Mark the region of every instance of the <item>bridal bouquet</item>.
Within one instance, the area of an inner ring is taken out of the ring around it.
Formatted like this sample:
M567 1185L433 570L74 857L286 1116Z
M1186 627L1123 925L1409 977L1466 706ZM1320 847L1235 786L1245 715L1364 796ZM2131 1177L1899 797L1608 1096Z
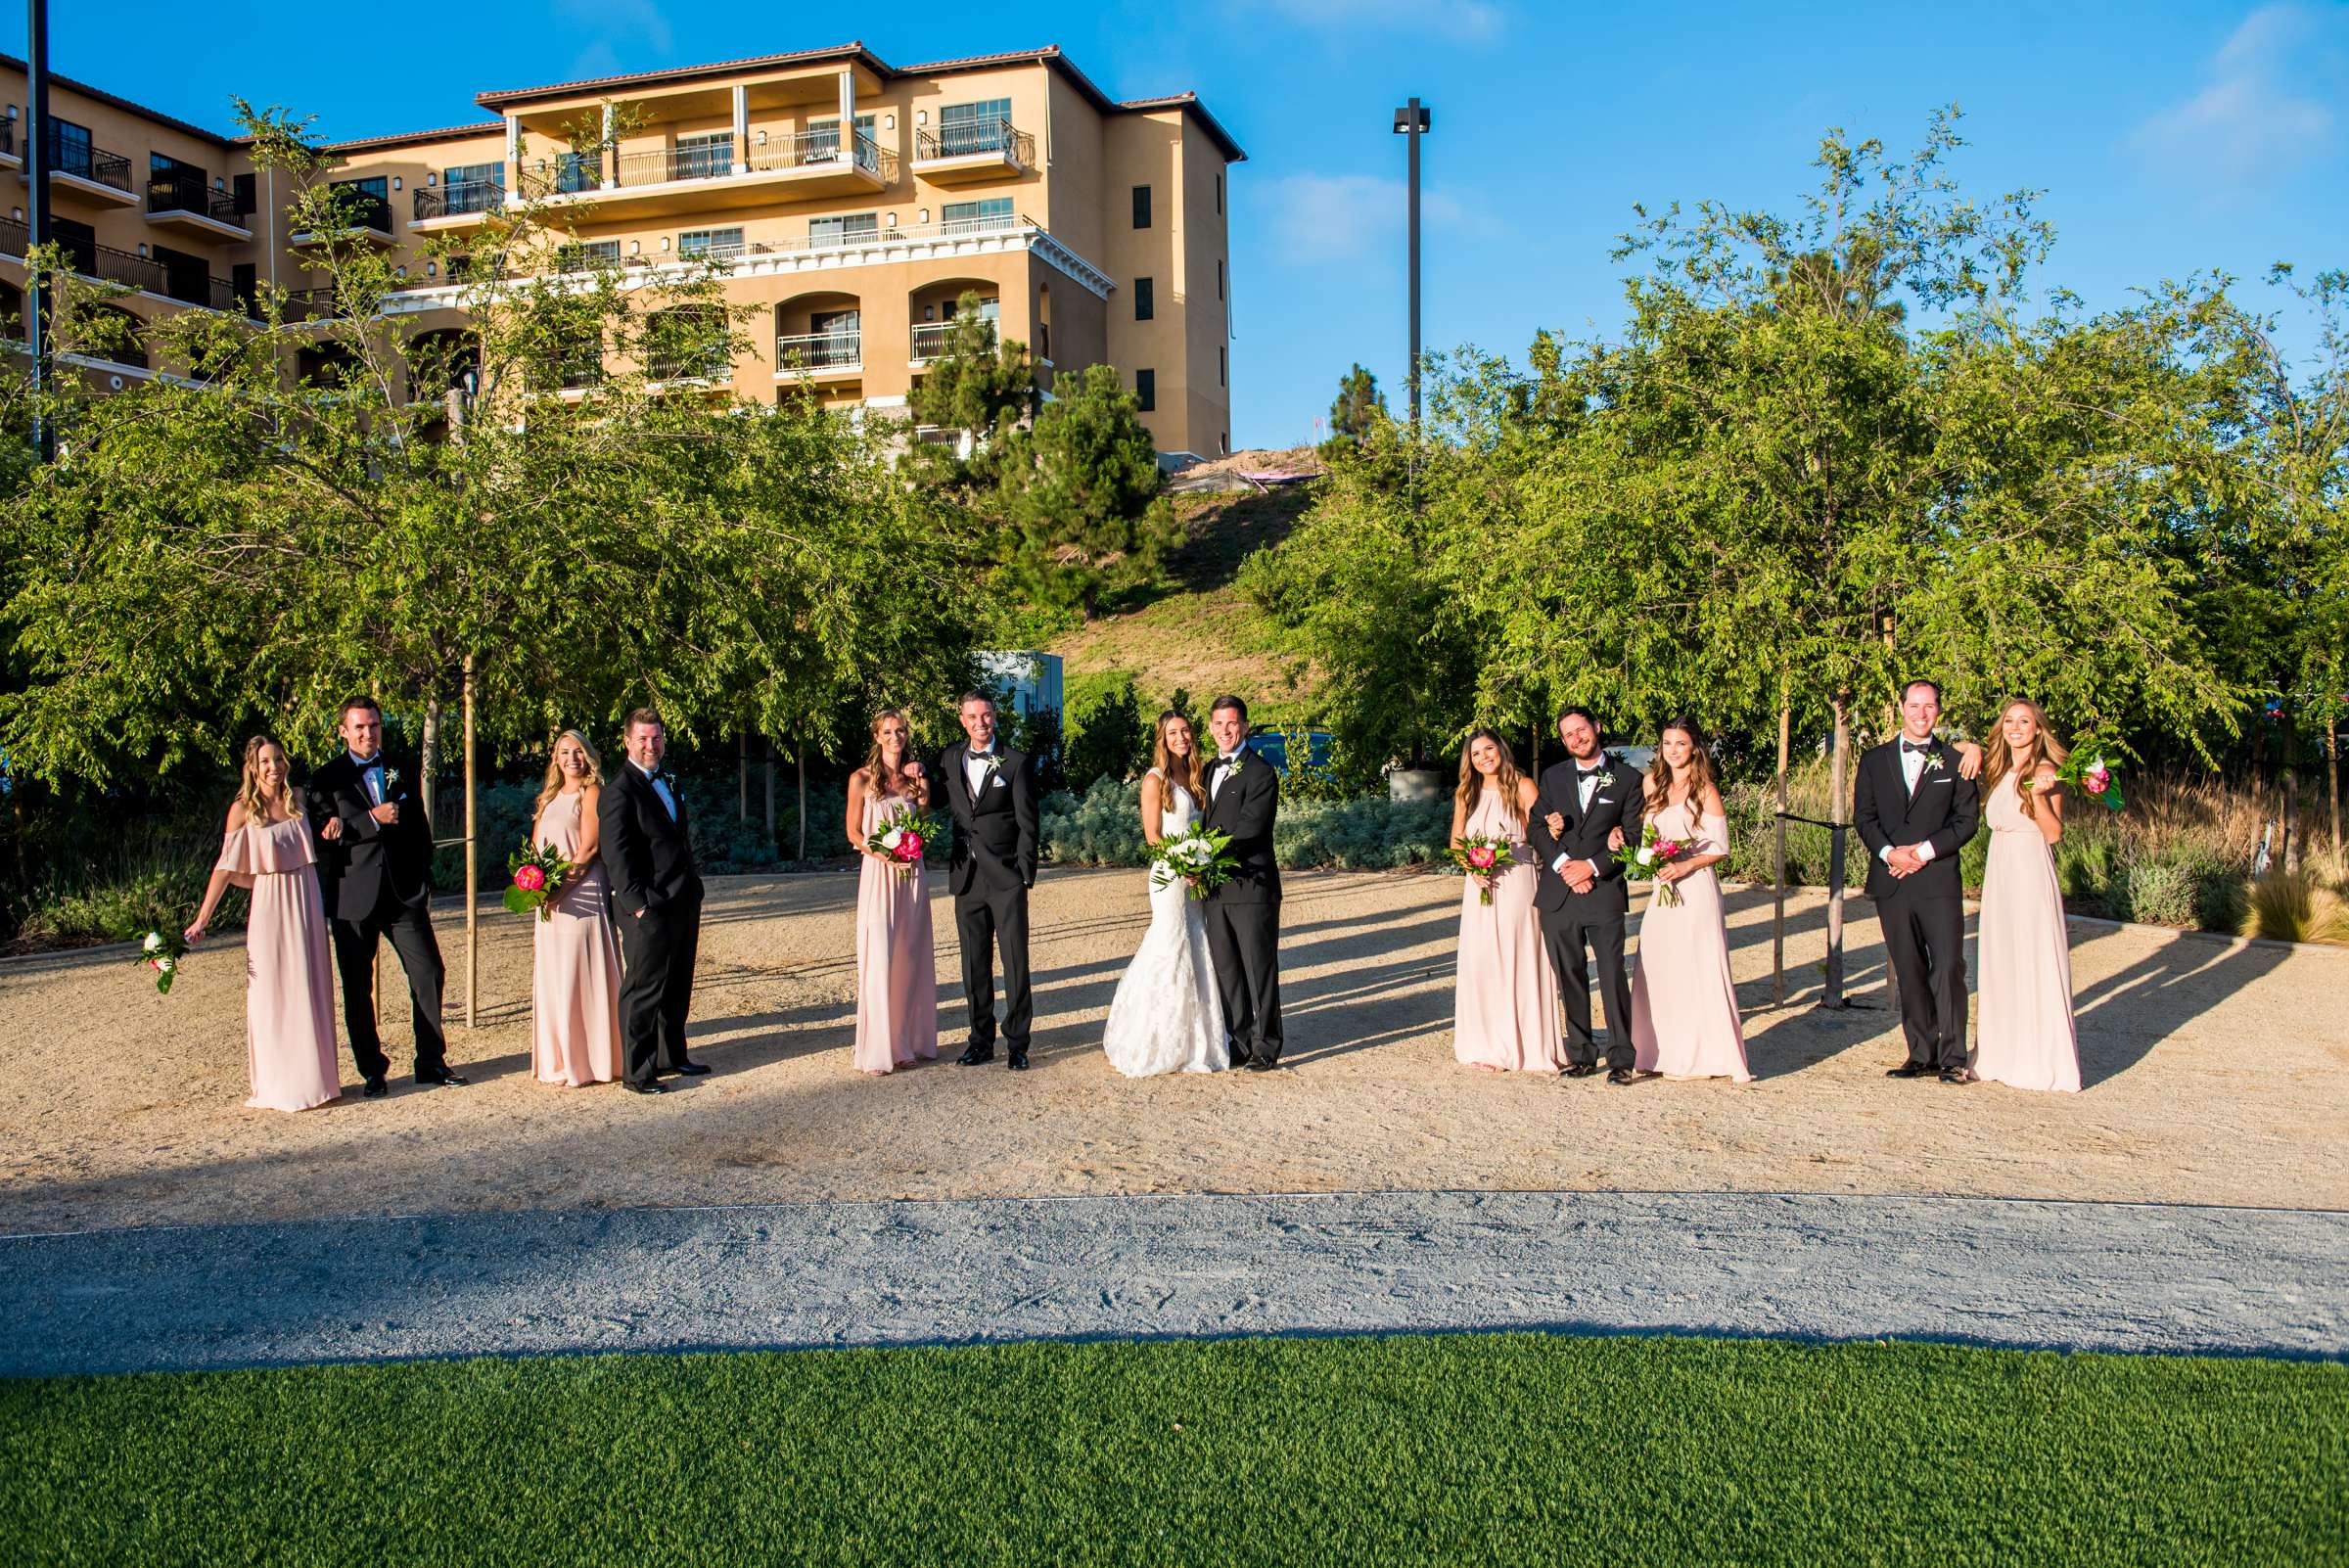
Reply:
M1166 836L1148 850L1153 891L1179 881L1187 882L1191 899L1203 899L1239 870L1237 858L1230 852L1230 834L1196 824Z
M158 930L148 931L138 937L139 952L134 961L153 971L158 992L166 995L170 992L178 970L188 951L188 945L182 933Z
M558 850L530 843L514 853L508 863L512 881L503 896L507 910L518 913L535 912L540 920L551 919L555 903L576 869Z
M2071 786L2086 798L2116 811L2122 808L2124 802L2120 791L2113 779L2113 768L2100 748L2091 745L2084 745L2074 749L2057 769L2056 780L2058 784ZM2032 781L2024 778L2019 786L2026 791L2031 787Z
M1688 842L1661 836L1654 820L1643 823L1641 835L1636 844L1628 842L1614 852L1614 857L1629 878L1654 878L1657 872L1688 853ZM1671 907L1681 903L1681 897L1674 883L1656 879L1653 899L1655 906Z
M878 830L866 839L864 849L889 860L894 871L901 878L915 875L922 866L926 846L941 830L937 819L909 806L901 806L883 819Z
M1513 855L1507 840L1484 835L1464 835L1458 844L1447 852L1450 859L1467 875L1491 877L1513 864ZM1489 905L1494 901L1490 883L1480 888L1480 903Z

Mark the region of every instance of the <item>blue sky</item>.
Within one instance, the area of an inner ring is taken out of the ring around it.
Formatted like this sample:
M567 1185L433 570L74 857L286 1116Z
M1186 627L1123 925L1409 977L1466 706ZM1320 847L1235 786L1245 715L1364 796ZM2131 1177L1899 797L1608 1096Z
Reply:
M228 91L316 114L329 136L357 136L467 122L474 91L859 40L895 64L1055 43L1120 98L1196 89L1251 155L1233 178L1234 443L1280 444L1312 438L1343 370L1358 357L1393 389L1405 356L1402 143L1389 130L1392 109L1416 92L1437 115L1426 149L1425 339L1432 348L1467 342L1519 356L1538 326L1577 337L1609 334L1621 318L1621 277L1606 255L1636 201L1792 205L1824 127L1911 146L1936 105L1961 103L1970 146L1956 167L1975 195L2038 186L2061 239L2048 276L2099 305L2124 303L2132 287L2213 267L2255 279L2273 259L2349 267L2349 3L1895 6L1548 5L1497 0L1194 0L1178 5L798 5L765 14L630 0L558 0L441 11L325 5L251 25L190 25L186 9L139 0L53 3L52 67L191 120L226 128ZM23 9L9 7L1 39L23 52Z

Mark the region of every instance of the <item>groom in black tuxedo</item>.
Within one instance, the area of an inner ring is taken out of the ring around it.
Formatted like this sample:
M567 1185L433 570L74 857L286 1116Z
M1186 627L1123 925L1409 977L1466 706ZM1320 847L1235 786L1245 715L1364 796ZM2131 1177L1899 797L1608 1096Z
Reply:
M1283 1044L1278 991L1278 949L1281 887L1272 845L1279 788L1271 765L1244 746L1249 729L1246 705L1235 696L1222 696L1211 708L1209 730L1219 749L1204 772L1208 799L1200 821L1206 827L1226 833L1239 869L1207 898L1202 915L1221 1000L1232 1065L1258 1071L1275 1070Z
M345 704L339 730L347 750L316 769L307 788L309 824L315 840L321 888L342 982L346 1029L366 1098L385 1095L389 1064L377 1030L373 973L380 940L388 938L401 961L411 994L415 1082L426 1086L467 1083L446 1065L442 1018L444 968L430 920L433 834L420 800L411 792L415 774L383 755L383 714L371 699L358 698ZM334 837L327 834L330 821L340 825Z
M1639 833L1643 788L1639 773L1627 763L1606 758L1597 722L1586 710L1571 707L1559 715L1558 731L1569 758L1543 771L1527 833L1539 859L1535 899L1544 945L1562 987L1567 1030L1565 1078L1588 1078L1599 1071L1591 1021L1589 957L1594 957L1608 1024L1608 1083L1621 1085L1633 1082L1635 1055L1631 1033L1631 984L1624 956L1629 888L1606 843L1618 825L1631 837Z
M1855 826L1871 855L1865 891L1876 906L1898 994L1908 1055L1888 1076L1906 1080L1937 1075L1944 1084L1962 1084L1968 1081L1962 891L1958 865L1960 849L1974 836L1979 820L1978 785L1965 775L1958 752L1933 734L1941 713L1938 684L1919 678L1903 691L1901 735L1862 755L1856 782Z
M999 952L1007 1002L1002 1027L1010 1071L1027 1070L1033 1012L1029 963L1028 894L1035 884L1038 860L1038 803L1027 758L997 740L995 703L984 693L966 692L959 702L959 716L967 741L947 746L933 785L934 800L942 787L955 827L948 868L970 1022L967 1047L956 1060L967 1067L991 1061L995 1035L993 969Z
M619 1003L624 1050L622 1087L638 1095L663 1092L662 1076L699 1077L711 1070L687 1057L686 1031L704 893L695 863L684 796L673 778L664 771L666 726L651 709L637 709L629 715L622 734L627 758L603 790L599 809L601 848L623 965Z

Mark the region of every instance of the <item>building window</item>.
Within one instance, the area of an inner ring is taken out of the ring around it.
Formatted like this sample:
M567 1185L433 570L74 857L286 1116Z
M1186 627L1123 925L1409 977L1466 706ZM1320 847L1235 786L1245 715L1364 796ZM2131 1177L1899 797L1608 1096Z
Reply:
M669 176L678 179L709 178L731 174L733 162L733 138L730 131L677 136Z
M939 113L934 157L951 157L996 153L1009 149L1011 133L1011 104L1008 98L943 106Z
M1013 219L1013 201L1008 197L981 201L944 204L941 209L944 229L947 234L979 232L1009 226Z
M255 174L248 172L235 175L233 181L234 210L239 216L252 215L257 212L257 179Z
M1135 321L1146 321L1154 319L1154 280L1147 277L1138 277L1133 280L1134 317Z
M1223 182L1224 176L1221 171L1214 175L1215 210L1218 215L1221 215L1223 211Z
M1038 357L1047 364L1051 362L1050 330L1049 323L1040 321L1036 324L1037 349Z
M1137 369L1135 373L1135 396L1138 410L1144 412L1155 411L1155 369Z
M621 260L619 240L601 240L564 244L557 249L558 270L565 272L586 271L599 267L619 266Z
M231 292L240 309L252 315L256 309L255 302L258 287L257 263L236 262L231 264Z
M1219 257L1216 264L1217 288L1217 298L1221 302L1224 298L1224 260Z
M1223 346L1219 346L1219 386L1227 386L1227 347Z
M682 258L714 258L729 259L741 255L745 248L744 231L741 226L688 231L679 234L678 253Z
M866 212L827 217L811 217L808 224L808 243L811 249L874 242L879 237L878 213Z
M1151 201L1151 187L1147 185L1137 185L1132 188L1132 227L1137 230L1149 229L1152 225Z
M809 119L804 141L804 163L833 162L841 158L840 121L837 115L827 119ZM854 119L856 144L853 162L871 169L877 165L877 144L874 139L875 118L871 115L857 115Z

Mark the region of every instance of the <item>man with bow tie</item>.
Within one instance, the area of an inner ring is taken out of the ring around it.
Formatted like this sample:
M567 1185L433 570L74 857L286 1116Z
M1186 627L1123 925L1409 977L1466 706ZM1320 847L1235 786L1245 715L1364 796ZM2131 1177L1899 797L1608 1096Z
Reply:
M1970 1079L1965 1041L1966 1006L1962 890L1958 852L1976 833L1980 811L1971 760L1933 734L1941 713L1939 685L1929 679L1911 681L1901 695L1902 731L1894 740L1865 752L1858 766L1854 823L1870 855L1865 891L1875 904L1895 981L1908 1055L1888 1076L1909 1081L1935 1075L1944 1084L1962 1084Z
M467 1082L447 1067L442 1020L444 968L430 920L433 834L409 773L384 755L382 711L372 699L357 698L344 705L339 729L347 750L316 769L308 788L308 815L317 846L319 878L341 978L347 1034L366 1098L386 1095L389 1060L381 1045L376 1020L374 969L380 939L389 939L402 964L411 995L415 1082L422 1085L456 1085Z
M1560 714L1557 730L1569 759L1543 771L1527 834L1539 860L1535 901L1551 965L1561 982L1567 1030L1565 1078L1584 1079L1598 1073L1590 999L1590 960L1594 957L1606 1015L1608 1083L1619 1085L1633 1082L1635 1055L1631 1033L1632 991L1624 954L1628 904L1628 885L1606 842L1617 826L1635 836L1641 817L1642 788L1639 773L1625 762L1608 761L1594 717L1578 706Z
M1237 696L1222 696L1212 704L1208 729L1219 750L1203 774L1208 796L1200 820L1204 827L1227 833L1238 869L1207 897L1201 913L1223 1010L1231 1065L1259 1072L1275 1071L1284 1044L1278 993L1278 952L1281 890L1273 844L1279 787L1270 765L1245 745L1249 729L1247 707Z
M967 1046L957 1059L961 1066L979 1066L994 1059L994 967L999 953L1006 1002L1001 1028L1010 1071L1027 1070L1033 1014L1029 962L1028 896L1036 880L1038 858L1038 804L1027 758L998 739L993 699L974 690L961 697L958 715L967 740L947 747L938 770L955 829L948 869L970 1022Z
M601 848L623 967L619 1001L623 1047L622 1088L628 1093L663 1093L662 1077L699 1078L711 1070L687 1054L686 1030L705 890L695 862L684 797L674 778L665 770L666 728L656 712L641 707L628 715L622 733L626 760L604 788L599 806Z

